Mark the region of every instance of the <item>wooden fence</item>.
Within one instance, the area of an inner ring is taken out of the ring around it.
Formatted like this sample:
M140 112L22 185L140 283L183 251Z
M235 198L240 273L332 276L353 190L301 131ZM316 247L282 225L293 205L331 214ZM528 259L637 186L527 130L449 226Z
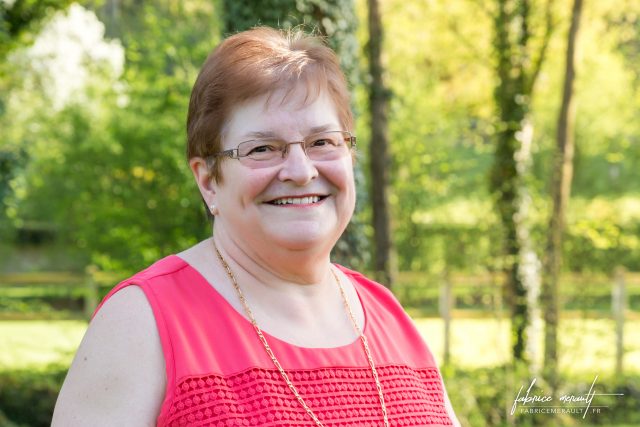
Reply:
M468 302L460 304L462 298L475 302L471 305L477 308L471 314L478 315L477 305L485 306L485 313L501 316L507 316L503 302L504 281L502 275L473 275L449 274L430 278L412 273L399 273L398 284L393 290L405 306L428 304L434 308L437 301L439 315L444 321L444 342L443 359L446 364L450 359L450 335L452 318L461 316L460 305L469 306ZM563 316L572 311L578 311L582 317L600 317L607 316L614 320L616 356L615 371L618 376L623 371L624 341L624 320L630 317L640 318L640 279L640 273L630 273L620 267L615 269L612 276L570 273L561 276L559 292ZM602 309L589 308L589 302L602 306L602 299L606 300L609 310L603 313ZM634 296L634 306L637 311L630 311L629 296ZM575 299L582 299L581 303L575 304Z
M442 317L444 323L444 361L448 362L450 354L450 332L453 319L463 317L509 316L503 301L504 281L501 274L452 274L437 276L416 272L401 272L398 276L398 282L393 291L406 308L417 310L421 315ZM618 267L613 275L568 273L561 277L560 295L563 315L578 311L582 316L603 318L603 313L615 321L616 372L621 372L624 349L624 320L633 317L640 318L640 272L629 273ZM128 275L102 272L90 266L85 273L54 272L21 273L0 275L0 298L3 290L9 287L43 287L62 290L69 296L81 293L83 311L86 318L90 317L98 304L100 295ZM634 310L630 310L630 296L633 300ZM589 309L591 305L601 308L595 310Z
M507 308L503 302L504 286L503 275L496 273L465 274L455 273L439 276L416 272L400 272L393 292L405 307L416 310L422 315L447 317L480 317L493 316L497 313L506 313ZM640 273L616 269L615 275L567 273L562 276L560 289L561 305L563 311L578 311L583 315L589 316L591 309L585 307L599 307L594 310L594 316L601 317L603 310L614 309L614 313L621 313L630 296L634 299L636 310L640 309ZM86 312L93 312L100 294L99 289L110 288L128 275L123 273L110 273L99 271L94 267L88 267L85 274L74 272L44 272L0 274L0 292L7 287L54 287L68 291L80 289L84 299L83 305ZM627 316L634 315L639 313L627 313Z
M127 275L103 272L93 266L89 266L86 270L84 274L76 272L36 272L20 273L0 274L0 296L2 296L2 289L10 287L17 288L23 288L44 287L54 290L58 290L62 296L71 299L79 291L82 297L82 308L86 319L90 318L98 304L100 296L99 288L109 287L113 286Z

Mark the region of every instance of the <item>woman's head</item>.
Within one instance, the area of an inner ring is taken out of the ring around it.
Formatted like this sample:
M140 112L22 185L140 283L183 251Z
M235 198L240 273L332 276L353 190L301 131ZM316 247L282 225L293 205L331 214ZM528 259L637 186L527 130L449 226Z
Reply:
M225 160L220 166L224 182L212 180L203 175L209 171L197 157L191 160L192 167L198 165L200 177L199 184L204 199L215 206L215 234L232 237L245 253L256 252L267 254L277 247L298 252L307 250L328 254L350 220L355 206L355 190L352 155L344 139L333 140L335 135L344 138L338 113L331 98L325 90L311 102L304 102L307 93L302 86L291 91L282 90L249 100L234 108L230 116L222 143L222 150L239 150L240 145L249 144L256 147L249 156ZM262 159L266 153L272 161ZM284 152L279 151L278 147L284 148ZM321 153L330 149L328 154Z
M222 42L208 57L197 79L192 91L187 122L188 143L187 154L189 159L196 157L206 158L220 151L221 145L231 113L236 107L249 100L278 93L283 94L274 102L287 102L294 92L304 87L305 93L300 102L304 104L312 102L323 93L327 93L335 107L343 130L352 130L353 122L346 81L340 68L338 59L333 51L325 45L320 38L306 35L300 31L287 32L261 27L233 35ZM211 176L216 182L223 180L219 160L212 164Z

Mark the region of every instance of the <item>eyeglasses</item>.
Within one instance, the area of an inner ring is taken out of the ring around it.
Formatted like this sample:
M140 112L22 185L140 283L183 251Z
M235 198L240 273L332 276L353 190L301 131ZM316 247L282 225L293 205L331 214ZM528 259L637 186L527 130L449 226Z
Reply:
M301 141L286 142L276 138L266 138L246 141L238 144L237 148L214 153L211 157L227 157L239 160L243 165L253 168L260 168L274 166L283 162L291 144L300 144L309 159L315 161L335 160L347 155L356 144L356 137L347 131L327 131L310 135Z

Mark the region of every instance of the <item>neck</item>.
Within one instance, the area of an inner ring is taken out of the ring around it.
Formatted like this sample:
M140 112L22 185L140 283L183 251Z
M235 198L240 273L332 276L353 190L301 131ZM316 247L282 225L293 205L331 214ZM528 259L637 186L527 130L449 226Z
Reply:
M211 250L216 259L216 248L232 273L258 323L267 330L278 330L283 324L296 325L298 332L305 331L305 335L323 336L313 329L319 326L318 319L328 319L335 318L335 313L341 309L342 302L331 269L328 257L322 262L313 263L307 260L305 264L291 260L280 269L272 256L259 258L245 252L231 241L226 241L217 233L211 243ZM306 336L291 335L291 342L305 343ZM347 327L346 318L341 320L340 330ZM306 265L308 270L301 270ZM224 268L222 261L219 265Z
M225 270L224 263L228 265L257 322L263 330L274 332L276 336L289 342L306 347L333 347L351 342L355 339L353 326L348 315L340 316L335 314L344 311L344 302L334 276L328 254L324 257L287 259L274 256L272 251L266 251L270 256L258 256L239 245L225 233L216 230L215 236L202 242L200 246L209 263L218 272L213 274L212 283L229 283L218 289L233 306L240 312L246 313L240 301L233 289L233 281ZM358 323L361 328L365 319L354 290L349 286L347 290L351 306L355 307ZM220 262L216 253L216 247L224 261Z
M292 250L275 246L264 247L257 250L235 239L221 227L215 229L213 241L220 252L235 273L246 273L256 280L268 286L280 286L293 285L297 288L312 288L316 285L326 282L330 268L330 248L325 249L316 247L305 250Z

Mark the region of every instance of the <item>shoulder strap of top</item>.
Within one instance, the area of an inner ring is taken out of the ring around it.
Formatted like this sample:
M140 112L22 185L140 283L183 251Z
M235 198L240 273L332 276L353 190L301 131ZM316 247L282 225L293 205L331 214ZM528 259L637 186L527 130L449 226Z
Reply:
M384 286L368 278L361 273L336 264L341 271L350 278L356 287L364 308L367 321L367 337L376 343L373 353L378 353L380 363L395 363L399 357L413 367L437 366L434 357L415 325L414 321L407 314L391 291ZM399 339L398 333L401 333L403 338Z
M102 300L94 312L92 318L93 318L105 303L114 295L121 290L129 286L139 286L144 293L152 309L160 338L165 362L166 382L165 397L162 407L165 408L173 393L172 392L175 387L176 382L175 367L175 360L171 335L162 307L163 303L154 290L154 286L151 285L150 281L158 282L158 279L166 276L185 266L179 257L175 256L168 256L158 261L144 270L121 282L112 289Z

